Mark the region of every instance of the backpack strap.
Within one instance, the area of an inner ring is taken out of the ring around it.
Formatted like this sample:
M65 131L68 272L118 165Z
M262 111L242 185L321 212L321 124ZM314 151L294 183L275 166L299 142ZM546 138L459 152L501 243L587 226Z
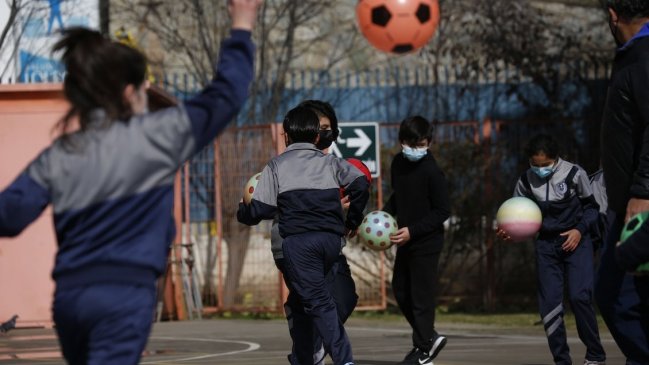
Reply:
M526 171L521 175L520 179L526 189L529 194L527 197L535 201L536 201L533 194L532 193L532 189L531 185L527 176L527 171Z

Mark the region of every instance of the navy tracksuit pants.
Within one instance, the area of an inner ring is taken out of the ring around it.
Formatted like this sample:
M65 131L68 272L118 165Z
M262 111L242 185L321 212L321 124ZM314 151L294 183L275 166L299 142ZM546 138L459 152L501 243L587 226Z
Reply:
M615 261L615 247L624 224L623 217L610 219L611 223L609 234L605 239L602 249L595 291L597 303L603 318L618 346L627 358L626 365L649 365L649 277L634 276L619 268ZM608 216L614 216L613 212L609 211Z
M150 333L154 313L155 287L152 282L150 287L120 284L100 284L56 291L53 306L53 317L63 355L69 365L134 365L138 364Z
M304 306L295 292L290 290L287 300L284 305L286 317L289 325L289 330L293 343L292 352L290 356L290 363L294 365L323 363L325 353L322 349L323 345L322 339L314 326L312 319L304 310ZM334 299L339 319L343 324L351 314L356 306L358 299L355 289L355 283L352 277L350 268L344 255L340 254L338 258L326 276L327 287ZM284 258L275 260L276 266L286 276ZM284 275L284 277L288 288L290 284Z
M594 273L593 250L591 241L588 235L584 235L581 242L573 252L565 252L561 247L566 238L558 235L546 236L541 235L535 244L537 263L538 297L539 309L555 364L560 365L572 365L568 347L565 326L563 320L565 310L563 305L564 289L564 282L568 285L569 300L570 306L575 316L579 338L587 348L585 359L595 361L604 361L606 356L600 341L595 311L593 305L593 291Z
M290 291L295 294L302 305L306 314L311 320L322 340L326 352L330 354L335 365L342 365L353 364L353 357L350 343L338 314L335 302L327 285L326 276L339 258L341 246L341 239L340 235L324 232L309 232L285 237L282 246L284 261L285 280ZM307 350L310 354L311 360L313 355L313 337L309 337Z

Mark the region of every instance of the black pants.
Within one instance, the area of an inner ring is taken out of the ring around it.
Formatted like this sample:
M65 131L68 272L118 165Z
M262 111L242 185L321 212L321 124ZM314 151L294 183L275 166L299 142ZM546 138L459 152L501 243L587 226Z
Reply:
M436 334L434 327L438 277L438 267L440 252L430 252L430 250L419 250L412 246L400 247L397 251L393 273L392 286L394 295L401 311L409 323L413 331L412 337L413 345L423 351L430 351L432 344L431 340Z

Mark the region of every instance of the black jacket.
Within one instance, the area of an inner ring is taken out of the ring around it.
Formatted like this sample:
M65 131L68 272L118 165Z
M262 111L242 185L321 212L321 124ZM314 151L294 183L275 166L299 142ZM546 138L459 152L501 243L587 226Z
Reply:
M384 207L385 211L395 216L399 227L408 227L411 235L411 241L404 246L416 246L423 250L435 252L442 250L444 229L443 222L450 217L450 203L447 186L447 182L443 173L438 166L433 156L429 153L417 162L412 162L406 159L400 152L394 157L391 167L391 178L393 193Z
M604 111L601 135L601 156L607 191L609 207L618 214L624 216L628 200L632 197L649 199L649 129L645 127L649 124L649 36L636 39L623 50L617 52L615 59Z

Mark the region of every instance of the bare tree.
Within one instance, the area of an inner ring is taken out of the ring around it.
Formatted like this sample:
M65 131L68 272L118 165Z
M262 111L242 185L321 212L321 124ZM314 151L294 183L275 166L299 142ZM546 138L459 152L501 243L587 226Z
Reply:
M321 69L330 69L347 60L347 54L358 47L359 36L348 37L343 34L354 26L352 21L344 25L322 23L323 15L338 11L345 2L340 0L266 0L260 12L260 19L254 35L257 46L256 68L257 74L250 93L249 105L262 106L248 108L244 116L250 124L264 124L277 121L285 103L288 78L293 68L306 68L314 64ZM212 68L218 57L219 42L229 30L226 2L199 0L160 1L148 0L137 2L126 1L114 4L111 10L112 27L136 28L140 38L140 44L147 52L153 67L159 74L171 73L180 71L190 76L189 90L179 91L195 91L196 86L204 84L212 77ZM237 197L241 195L241 189L248 177L259 171L272 155L259 149L269 148L261 142L247 150L245 149L230 158L221 158L222 170L225 174L222 186L223 204L223 236L228 246L228 261L223 303L228 307L234 304L251 229L238 223L235 218L238 205ZM249 134L238 136L227 136L227 142L223 146L233 146L231 138L235 138L234 145L242 146ZM267 155L266 159L245 163L241 161L255 161L253 156ZM222 150L220 156L232 156L231 152Z
M25 15L26 9L29 9L29 0L9 0L7 4L9 11L7 18L6 23L1 25L2 26L0 36L0 60L11 60L15 55L17 45L20 40L23 31L18 24L19 17ZM4 77L10 69L12 62L8 61L0 70L0 78Z
M12 28L15 24L16 18L22 6L22 0L11 0L8 5L9 5L9 13L7 21L3 26L0 35L0 49L2 49Z
M4 0L8 11L3 19L4 23L0 25L0 60L5 62L0 65L0 77L4 77L11 72L19 73L24 71L25 64L20 65L21 70L14 70L13 66L18 65L19 50L24 50L30 54L49 58L52 44L56 41L58 33L51 31L57 14L47 1L37 0ZM66 0L63 16L70 15L74 12L76 17L91 14L98 9L78 0ZM54 75L43 72L38 75L42 82L48 79L60 79L61 75ZM49 25L47 21L49 15ZM30 63L29 59L26 63Z
M260 22L255 34L257 46L257 76L252 87L249 107L242 115L247 124L264 124L277 121L291 95L289 86L294 70L318 68L326 78L331 70L340 69L364 72L378 68L417 66L432 70L433 78L427 88L409 88L414 92L430 93L441 110L449 110L453 101L438 93L440 84L460 87L459 93L469 93L491 81L504 89L498 91L537 113L561 117L569 106L564 102L572 96L581 96L590 86L585 72L578 70L582 62L605 64L611 55L603 13L593 10L598 0L574 0L567 6L568 1L440 0L442 18L435 38L423 51L401 57L394 57L371 50L356 30L353 2L341 0L266 0L260 12ZM180 72L190 75L187 83L171 83L182 91L192 91L211 77L220 41L228 30L225 3L202 0L143 0L138 2L115 3L111 9L112 25L135 29L158 74ZM492 172L505 156L494 146L475 145L478 126L462 144L454 143L443 145L446 151L455 151L460 158L440 162L450 169L457 169L457 163L473 164L460 169L472 173L458 173L450 183L459 187L453 190L454 211L461 218L452 222L450 238L454 244L443 256L448 264L460 256L466 265L454 267L447 275L453 279L470 266L489 271L481 276L493 287L494 253L493 238L489 230L497 201L509 191L507 178ZM261 142L221 160L225 178L223 185L223 233L229 253L224 304L234 303L250 231L234 219L238 198L241 187L249 176L261 170L262 162L241 162L266 153ZM405 110L416 111L424 98L415 94L403 101ZM229 143L240 145L248 140L245 134L238 136L227 136ZM491 193L475 182L487 178L491 183ZM494 113L503 99L492 98L490 114ZM532 95L519 85L529 85L541 92ZM566 78L572 78L575 88L564 88ZM384 107L384 100L376 100L375 107ZM395 76L395 89L400 87L402 81ZM446 116L430 115L430 119L445 119ZM338 96L343 101L346 94L342 90ZM477 103L466 108L479 108Z
M567 5L562 2L516 1L496 0L490 1L464 0L442 2L442 20L438 35L423 56L436 73L436 79L452 83L461 90L457 94L471 93L488 84L494 85L500 98L493 96L488 115L493 116L505 100L514 100L524 106L527 114L560 120L573 113L576 99L585 99L581 107L596 111L592 78L595 72L583 69L582 65L607 65L612 51L607 32L604 12L598 9L598 0L582 0L577 7ZM497 206L512 193L510 187L517 176L515 171L502 171L503 162L522 152L512 140L495 145L481 139L480 145L474 146L474 156L463 161L470 161L469 167L461 160L447 165L448 169L459 170L481 184L472 186L460 176L450 177L455 213L459 217L451 226L449 238L453 241L443 257L446 278L456 277L458 272L467 272L478 263L484 306L493 311L499 283L508 275L496 276L495 272L503 263L498 260L492 224ZM568 146L576 146L577 131L570 131L570 125L566 122L561 136ZM596 136L598 122L587 131ZM454 152L460 156L472 149L465 148ZM453 158L447 154L441 164L447 164ZM446 289L450 291L454 281L449 280ZM450 69L450 75L441 73ZM458 140L455 144L470 142Z

